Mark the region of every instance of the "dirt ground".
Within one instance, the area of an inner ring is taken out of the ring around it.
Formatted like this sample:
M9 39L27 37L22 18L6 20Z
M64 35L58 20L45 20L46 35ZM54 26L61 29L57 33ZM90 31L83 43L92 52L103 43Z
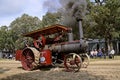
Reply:
M80 71L75 73L76 72L66 72L62 69L64 68L54 68L38 70L30 71L26 71L21 68L21 65L19 61L9 60L0 60L0 80L120 80L120 60L106 59L108 60L99 60L95 61L95 60L90 62L89 66L86 68L81 68Z

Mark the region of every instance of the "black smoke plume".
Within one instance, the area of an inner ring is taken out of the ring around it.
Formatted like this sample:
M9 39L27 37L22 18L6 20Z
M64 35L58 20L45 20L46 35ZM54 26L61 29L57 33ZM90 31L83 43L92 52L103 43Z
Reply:
M70 25L74 24L72 25L76 24L76 20L83 19L86 12L87 3L86 0L59 0L59 1L62 6L63 7L59 10L61 13L63 18L62 19L62 23L65 24L70 24L68 25L72 24Z
M87 4L86 0L59 0L59 1L62 6L62 7L59 11L61 12L62 16L61 22L62 24L67 26L72 27L74 35L74 38L79 39L79 26L78 28L79 24L78 21L83 19L85 15L86 11Z
M54 8L56 7L54 3L54 0L51 0L53 1L48 0L50 1L47 0L44 5L45 7L46 5L49 9L49 12L53 12L51 11L57 9L57 12L61 13L62 17L60 23L61 21L61 24L71 27L72 27L74 34L75 34L74 37L77 37L79 35L79 31L77 31L79 27L77 26L79 26L78 21L79 20L84 19L84 18L86 11L87 4L86 0L55 0L55 1L60 2L58 3L62 6L59 6L60 8L57 7L58 8Z

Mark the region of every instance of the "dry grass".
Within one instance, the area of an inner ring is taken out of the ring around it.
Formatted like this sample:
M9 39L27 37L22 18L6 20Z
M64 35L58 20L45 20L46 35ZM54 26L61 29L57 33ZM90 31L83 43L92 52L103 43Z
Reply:
M66 72L65 73L64 68L55 68L43 69L31 71L26 71L21 68L21 65L19 61L9 60L0 60L0 80L119 80L120 78L120 56L116 57L114 58L116 59L92 59L89 66L87 67L89 68L81 68L81 70L80 71L76 73L72 72Z

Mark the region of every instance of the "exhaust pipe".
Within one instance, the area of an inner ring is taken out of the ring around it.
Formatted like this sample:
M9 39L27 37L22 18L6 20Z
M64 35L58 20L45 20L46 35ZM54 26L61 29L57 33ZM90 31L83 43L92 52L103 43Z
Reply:
M79 38L80 42L80 44L81 46L83 42L84 43L89 44L85 41L87 40L84 40L83 32L82 23L82 19L80 18L76 18L76 19L79 24L79 36L80 40Z
M83 38L83 32L82 23L82 19L79 19L77 20L79 24L79 31L80 41L83 40L84 36Z
M72 28L69 28L68 35L68 40L69 42L73 41L73 37Z

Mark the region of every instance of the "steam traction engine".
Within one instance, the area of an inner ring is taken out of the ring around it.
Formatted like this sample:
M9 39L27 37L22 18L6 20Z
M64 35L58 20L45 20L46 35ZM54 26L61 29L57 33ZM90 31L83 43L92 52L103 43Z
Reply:
M28 70L32 70L37 68L41 66L46 66L59 64L63 64L67 71L80 71L78 70L82 67L80 66L87 67L89 63L89 58L86 52L87 46L88 46L86 41L82 39L82 40L73 41L71 37L71 28L66 27L62 25L60 25L56 24L58 25L53 25L45 28L34 31L27 33L22 36L29 37L33 38L33 46L27 45L26 43L26 47L22 50L17 50L16 53L16 60L20 60L22 65L23 69ZM69 41L67 42L63 42L62 38L64 38L64 34L66 33L70 36L68 37ZM49 37L52 36L52 38Z

